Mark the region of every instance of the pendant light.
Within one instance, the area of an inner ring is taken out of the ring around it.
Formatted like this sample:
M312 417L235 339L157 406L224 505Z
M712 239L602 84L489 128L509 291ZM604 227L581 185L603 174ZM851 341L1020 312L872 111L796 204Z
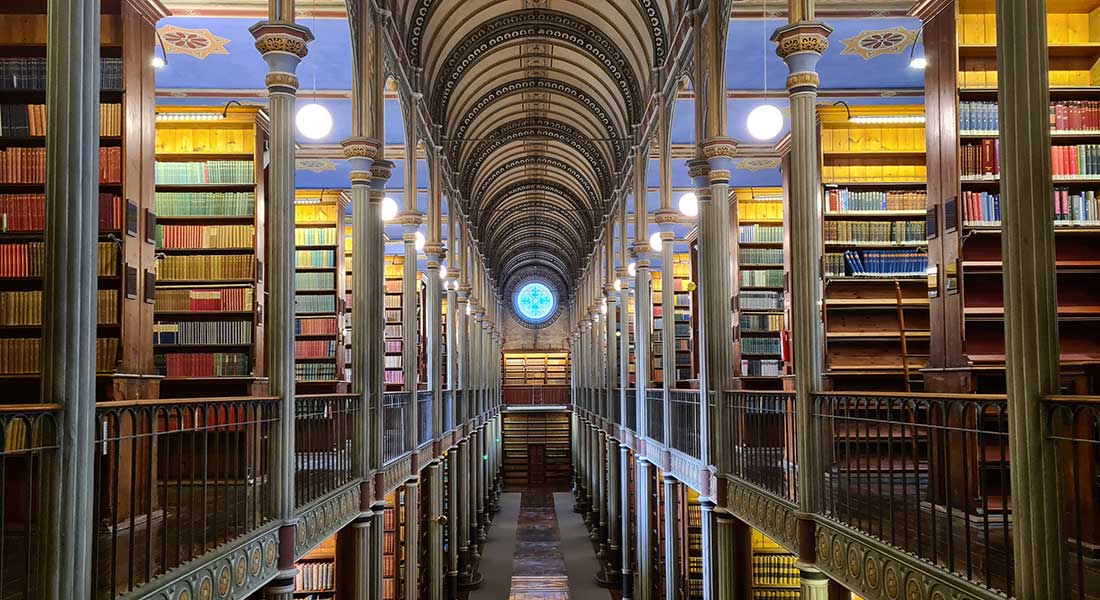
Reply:
M317 95L316 74L316 65L313 69L313 101L300 107L296 115L295 122L298 131L307 138L314 140L322 139L331 132L333 125L333 119L327 108L316 102ZM313 24L316 28L316 2L314 2L313 19Z
M767 31L767 10L765 1L763 8L762 28L763 32L763 61L764 103L754 108L747 117L746 125L750 135L754 138L761 141L768 141L773 139L781 132L783 125L783 116L781 111L775 106L769 103L767 97L767 64L768 60L767 53L768 46Z
M678 208L682 214L688 217L696 217L698 214L698 200L695 194L691 192L689 192L680 197L678 204Z
M383 198L381 205L381 217L383 221L391 221L398 215L398 206L396 202L392 197L387 196Z

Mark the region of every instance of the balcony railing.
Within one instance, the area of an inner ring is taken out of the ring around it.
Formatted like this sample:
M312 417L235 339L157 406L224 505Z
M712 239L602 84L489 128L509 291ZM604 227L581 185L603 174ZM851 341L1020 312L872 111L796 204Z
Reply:
M443 417L442 430L444 432L451 431L454 427L455 404L454 393L452 390L447 389L442 391L442 398L443 406L442 413Z
M1012 521L1010 513L1007 421L1007 405L1003 396L859 393L822 393L815 398L816 415L820 420L824 461L824 512L828 516L966 578L1010 595L1013 591Z
M646 389L647 415L647 428L646 435L651 439L660 443L665 443L664 434L664 412L663 408L664 400L664 391L661 389Z
M406 425L410 402L410 392L385 392L383 403L383 463L387 463L403 455L410 450L406 443Z
M360 404L358 395L300 395L295 398L295 486L296 506L301 507L350 482L354 477L352 461L353 451L353 437L360 410Z
M617 425L623 425L622 417L621 388L613 388L609 399L610 405L610 420Z
M1062 520L1067 540L1068 576L1072 597L1080 600L1100 598L1100 466L1100 397L1055 396L1046 401L1051 429L1050 438L1056 446L1061 470L1063 504L1066 508Z
M637 390L633 388L627 389L625 422L623 426L632 431L637 432Z
M101 403L97 405L97 435L94 458L95 500L93 519L95 523L93 589L97 598L114 598L271 521L273 512L272 442L278 423L278 400L274 398L221 398L215 399L141 400Z
M700 458L700 403L700 390L670 390L671 439L669 443L670 447L696 458Z
M733 430L730 435L735 441L731 469L734 476L782 498L795 502L797 498L797 474L795 412L795 396L792 392L741 391L727 391L726 404Z
M38 534L46 524L49 503L57 499L51 497L49 486L50 472L57 460L58 442L58 419L59 406L51 404L8 406L0 408L0 470L3 486L1 499L0 539L7 550L0 555L0 598L46 598L46 590L39 588L43 581L44 555L43 536Z
M432 431L433 425L433 393L429 390L423 390L416 393L417 441L417 447L424 445L433 439Z

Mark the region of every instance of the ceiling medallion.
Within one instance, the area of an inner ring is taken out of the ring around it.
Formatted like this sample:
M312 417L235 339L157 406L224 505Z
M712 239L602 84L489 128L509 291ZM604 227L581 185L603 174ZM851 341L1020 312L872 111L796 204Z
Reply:
M749 171L758 171L774 169L778 168L780 164L780 159L774 158L744 158L737 161L737 169Z
M845 47L841 53L842 55L853 54L860 56L866 60L882 55L893 54L900 54L911 44L916 40L918 32L899 26L891 29L865 30L852 37L842 40Z
M296 160L296 169L319 173L336 170L336 164L333 160L327 159L310 159L302 158Z
M157 29L164 44L165 51L169 54L185 54L201 60L212 54L230 54L225 46L230 40L213 34L207 29L189 29L167 24Z

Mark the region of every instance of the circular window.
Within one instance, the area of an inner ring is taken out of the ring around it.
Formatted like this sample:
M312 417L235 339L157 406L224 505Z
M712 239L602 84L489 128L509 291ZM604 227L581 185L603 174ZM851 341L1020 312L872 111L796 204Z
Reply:
M526 321L536 324L543 322L552 317L557 307L557 299L553 291L544 283L540 281L531 281L521 286L514 296L514 304L517 314Z

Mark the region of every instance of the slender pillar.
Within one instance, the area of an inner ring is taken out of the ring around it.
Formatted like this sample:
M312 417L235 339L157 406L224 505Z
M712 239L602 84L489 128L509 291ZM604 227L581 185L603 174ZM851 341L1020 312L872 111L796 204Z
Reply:
M811 565L799 562L796 565L799 571L800 585L800 600L829 600L829 580L826 574Z
M653 215L660 232L662 325L661 338L661 351L663 430L659 432L647 432L649 436L659 433L666 447L671 446L672 419L671 414L671 391L675 386L675 331L674 324L675 304L673 267L675 236L675 226L678 220L678 212L672 208L671 140L669 123L671 108L661 95L661 104L658 117L658 131L657 135L660 209Z
M1009 406L1009 446L1014 529L1013 538L1017 598L1028 599L1069 596L1063 569L1066 562L1062 521L1061 475L1057 446L1047 440L1048 416L1042 405L1045 396L1059 392L1059 354L1053 210L1049 199L1052 186L1050 151L1048 51L1046 27L1036 26L1047 19L1046 0L1018 0L997 3L998 88L1000 105L1003 212L1001 242L1004 265L1004 302L1007 391Z
M353 294L367 294L365 315L376 315L363 324L368 340L367 363L360 368L369 371L367 384L369 389L373 418L369 424L370 440L370 463L374 474L380 473L383 462L383 420L377 417L383 414L385 384L384 345L383 335L385 238L381 210L386 185L392 173L393 162L376 159L370 165L370 190L364 249L369 255L365 261L356 263L353 255L353 265L366 265L354 268L353 277L361 270L365 271L365 283L359 287L353 280ZM368 586L369 600L382 600L383 592L384 517L385 499L375 496L370 507L372 514ZM353 326L357 319L353 310ZM353 373L361 365L353 365ZM380 81L376 89L382 90Z
M385 533L384 516L385 504L381 501L376 504L372 513L370 528L370 544L369 553L370 559L368 581L368 600L383 600L383 566L384 562L383 551L385 543Z
M420 540L420 479L417 475L404 483L405 501L404 507L405 513L405 534L405 596L406 600L423 600L418 597L419 586L420 568L419 560L420 552L419 548Z
M458 600L459 552L459 517L460 511L458 494L460 487L457 482L459 475L459 447L456 445L449 450L446 457L448 473L446 495L447 500L446 523L448 543L446 557L446 597L451 600Z
M637 432L643 437L652 434L648 430L646 391L649 386L651 372L650 341L652 306L651 282L649 272L649 250L647 236L648 225L646 172L648 164L649 144L641 144L635 147L635 185L634 200L635 222L635 241L633 247L635 259L635 354L636 370Z
M655 498L657 491L654 487L654 465L647 459L639 456L636 468L636 536L637 572L634 598L641 600L651 600L652 594L654 565L652 561L654 540L651 535L651 529L653 525L653 516L651 506L651 499Z
M443 600L444 586L446 575L444 564L443 531L446 524L446 518L443 513L443 479L442 474L443 468L441 460L435 460L427 466L428 478L428 506L430 511L428 515L428 567L427 571L429 596L430 600Z
M404 254L402 295L403 323L402 335L404 389L413 392L409 414L412 427L405 430L412 438L408 448L416 448L418 442L416 400L415 393L418 389L419 362L418 347L418 320L419 284L417 274L418 251L415 245L416 235L425 216L418 212L417 199L418 188L416 174L418 135L414 119L406 119L404 203L404 208L395 221L403 226L403 244ZM405 114L412 114L411 100L406 100Z
M57 441L61 448L50 463L50 476L55 480L48 501L49 526L44 541L45 568L38 570L42 579L31 584L47 598L75 599L91 597L93 527L87 521L93 511L94 481L92 449L95 442L95 361L97 283L99 106L100 3L96 0L77 3L53 0L48 3L48 45L46 206L47 210L41 369L41 402L61 405Z
M620 445L614 437L608 435L607 470L608 492L607 497L608 515L607 519L608 525L606 535L608 550L606 561L607 567L605 574L608 584L617 585L621 584L621 541L622 497L620 475Z
M679 529L676 525L680 502L680 482L668 473L663 476L664 492L663 518L664 524L664 567L665 599L674 599L678 598L679 570L684 560L682 554L679 533Z
M717 209L712 197L709 178L710 168L707 160L698 158L688 163L689 173L693 180L699 209L697 255L699 263L698 276L700 371L700 388L704 393L700 403L699 441L702 464L716 464L721 454L713 442L720 439L730 445L730 437L718 434L722 421L717 417L724 414L722 396L732 383L729 348L732 331L729 302L722 299L729 297L731 290L724 286L722 279L727 270L723 269L722 244L728 249L728 228L726 236L717 235L718 226L715 222ZM716 409L713 413L708 399L713 395ZM704 539L704 548L708 542Z
M337 600L368 600L371 570L369 565L371 536L370 528L372 513L367 510L337 533L335 563Z
M811 514L820 504L820 486L818 480L822 471L821 454L817 441L818 433L814 417L813 394L822 388L824 338L821 314L821 248L822 226L819 200L820 162L818 147L815 105L819 80L815 66L828 45L827 38L833 29L823 23L813 21L812 0L792 0L791 25L778 29L771 38L778 44L777 54L786 61L790 72L787 81L791 110L790 230L792 299L792 356L795 368L797 430L801 432L797 440L799 507L802 514Z
M464 437L459 443L456 455L456 471L454 471L454 479L457 486L457 497L455 511L457 518L457 531L455 541L458 553L460 583L465 583L469 577L469 498L468 488L469 468L469 440Z
M426 305L427 367L428 388L432 393L432 416L431 439L438 440L443 433L442 363L442 280L440 276L440 268L446 252L442 240L442 200L440 155L443 149L437 147L429 158L429 206L427 243L424 248L427 259Z
M631 534L631 526L629 512L629 504L634 500L630 493L629 474L631 456L629 445L620 445L619 468L620 482L620 503L623 509L620 517L621 537L621 564L623 599L628 600L633 599L634 577L629 557Z
M714 511L715 519L715 539L716 543L712 548L715 554L713 563L715 567L715 586L716 598L726 598L733 599L735 587L735 563L733 554L734 544L734 517L724 510Z
M717 561L716 518L714 502L706 498L700 499L702 567L702 580L703 586L702 593L704 600L712 600L718 598L716 594L718 573L716 572L719 567Z

